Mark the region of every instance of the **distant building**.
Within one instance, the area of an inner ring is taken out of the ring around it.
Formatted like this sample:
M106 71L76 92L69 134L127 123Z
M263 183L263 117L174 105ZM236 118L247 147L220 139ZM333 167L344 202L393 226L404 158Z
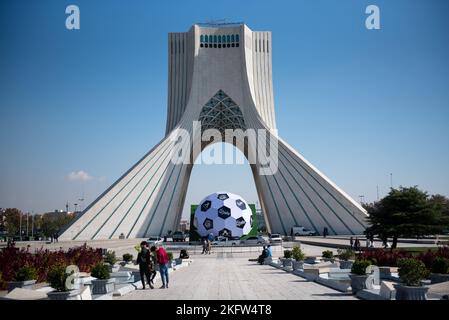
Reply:
M266 230L266 225L265 220L262 209L260 208L256 208L256 214L257 228L259 230Z
M180 231L187 232L185 231L190 230L190 222L187 220L181 220L180 223Z

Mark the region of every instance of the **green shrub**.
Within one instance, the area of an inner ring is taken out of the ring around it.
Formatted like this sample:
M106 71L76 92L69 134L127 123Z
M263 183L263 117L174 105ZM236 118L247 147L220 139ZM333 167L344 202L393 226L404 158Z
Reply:
M30 266L22 266L17 272L15 276L15 280L17 281L21 281L36 280L38 276L37 270L34 267Z
M449 259L441 257L437 257L433 262L431 268L432 273L447 274L449 273Z
M358 275L365 275L366 273L366 268L372 264L371 261L367 260L355 260L355 261L352 266L351 271L351 273Z
M105 262L109 264L112 265L116 264L117 260L115 253L115 251L109 251L105 254L104 261Z
M297 261L303 261L305 259L305 255L303 251L301 250L299 246L294 246L292 250L292 257Z
M290 250L284 250L284 258L288 259L292 257L292 251Z
M47 275L47 281L53 289L54 289L59 292L69 291L68 290L66 286L66 281L69 275L69 274L66 273L66 266L64 265L58 264L60 265L55 265L51 267Z
M334 258L333 252L329 250L326 250L322 252L322 257L327 259L331 259Z
M100 280L105 280L110 278L110 275L109 266L102 263L99 263L93 267L91 272L91 276L96 278Z
M123 261L128 262L132 261L133 257L133 255L128 253L124 253L122 259L123 257Z
M170 261L174 260L173 259L173 253L171 252L167 252L167 255Z
M425 266L424 262L411 258L406 258L398 260L398 270L399 276L402 282L403 282L408 286L421 286L421 280L425 279L428 275L428 271Z
M338 249L337 252L338 252L338 256L341 260L346 261L350 260L355 258L355 251L351 249Z

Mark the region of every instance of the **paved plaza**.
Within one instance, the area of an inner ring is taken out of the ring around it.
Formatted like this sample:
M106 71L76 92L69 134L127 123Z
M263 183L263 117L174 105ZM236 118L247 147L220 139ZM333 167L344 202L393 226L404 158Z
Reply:
M231 253L218 253L205 256L197 255L193 257L194 261L189 267L180 269L170 274L170 287L166 289L158 289L161 281L156 281L156 289L136 290L122 297L117 297L118 300L145 300L162 299L185 300L205 299L224 300L246 300L250 299L283 300L291 299L296 300L310 300L333 299L355 300L353 296L342 293L313 282L308 281L300 277L276 268L266 265L262 266L253 261L248 261L248 257L237 256Z

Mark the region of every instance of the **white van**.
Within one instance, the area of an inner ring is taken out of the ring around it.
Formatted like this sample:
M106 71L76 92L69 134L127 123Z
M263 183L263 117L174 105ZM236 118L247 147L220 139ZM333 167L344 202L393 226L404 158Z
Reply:
M292 235L295 236L312 236L316 235L316 232L312 230L306 228L302 226L294 226L296 227L292 227L291 232Z

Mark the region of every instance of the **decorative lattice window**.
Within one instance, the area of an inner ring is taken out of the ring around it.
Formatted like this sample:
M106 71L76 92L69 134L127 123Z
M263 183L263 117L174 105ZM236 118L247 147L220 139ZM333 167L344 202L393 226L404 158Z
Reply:
M220 89L204 106L201 111L199 118L202 124L202 131L209 129L218 129L223 135L226 129L239 129L246 130L244 118L239 106L225 93Z

